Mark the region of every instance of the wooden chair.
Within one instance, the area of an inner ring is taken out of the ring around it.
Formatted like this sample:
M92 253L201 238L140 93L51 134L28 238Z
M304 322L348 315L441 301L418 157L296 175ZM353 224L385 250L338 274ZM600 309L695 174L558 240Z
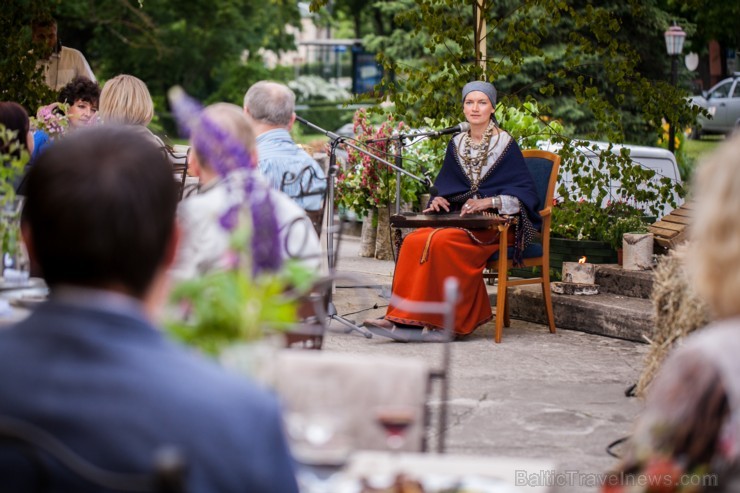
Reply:
M552 152L537 150L522 150L523 155L528 168L534 180L538 196L538 202L542 223L539 243L530 244L523 252L523 267L540 267L540 276L528 279L508 279L508 270L513 268L513 247L508 246L508 235L511 224L502 224L498 226L500 232L499 249L489 260L487 267L489 271L498 274L495 332L495 343L501 343L503 327L510 325L507 287L531 284L541 284L550 333L556 333L551 298L549 268L549 251L552 203L561 157Z

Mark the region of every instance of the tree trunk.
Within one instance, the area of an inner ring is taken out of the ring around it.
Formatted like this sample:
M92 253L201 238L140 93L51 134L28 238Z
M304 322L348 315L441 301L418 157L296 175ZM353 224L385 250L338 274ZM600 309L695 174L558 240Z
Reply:
M380 207L378 210L377 233L375 251L375 258L382 260L393 260L393 251L390 230L390 215L388 207Z
M364 257L375 257L377 227L375 226L377 213L376 210L370 210L364 219L362 227L360 248L359 252L359 256Z

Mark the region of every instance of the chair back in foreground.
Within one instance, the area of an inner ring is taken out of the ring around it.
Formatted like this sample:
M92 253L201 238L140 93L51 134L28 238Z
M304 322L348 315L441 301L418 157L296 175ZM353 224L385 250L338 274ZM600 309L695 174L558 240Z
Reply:
M540 241L527 246L523 253L523 267L539 267L540 273L538 277L523 279L508 279L508 270L513 268L513 248L508 245L508 231L510 224L502 224L498 226L500 232L499 249L489 260L487 267L489 271L497 275L498 279L495 330L495 343L501 342L503 327L510 325L507 287L530 284L540 284L542 288L544 307L546 311L549 329L552 334L556 331L551 299L549 269L549 258L552 203L561 159L559 155L548 151L534 150L522 150L525 162L534 181L537 192L540 214L542 218L542 228L540 232Z
M450 363L450 341L453 337L455 310L458 292L457 280L449 277L445 282L445 300L441 302L412 302L394 296L390 302L409 311L442 313L444 317L446 342L441 344L442 362L438 367L433 367L423 360L415 358L321 352L283 351L276 366L275 387L284 404L288 433L294 443L302 444L304 449L319 449L323 446L356 450L385 450L389 447L382 423L407 427L404 432L405 439L401 451L427 451L429 447L429 436L436 437L438 453L444 453L447 422L448 383L448 370ZM432 398L435 382L439 382L438 411L433 419ZM320 443L322 434L315 430L326 428L323 436L326 444L312 443L312 428Z
M48 432L28 422L10 416L0 416L0 491L7 493L17 493L33 491L75 491L81 492L106 491L166 493L184 493L186 489L186 465L181 455L174 447L164 447L156 453L151 474L120 473L102 469L80 456Z
M424 427L430 372L426 363L421 359L350 354L322 351L286 351L281 352L277 363L276 390L283 403L288 435L294 454L299 462L311 462L313 453L317 458L324 454L339 454L345 456L352 450L387 450L386 433L381 425L383 413L394 413L405 421L404 442L399 449L405 451L421 451L424 447Z

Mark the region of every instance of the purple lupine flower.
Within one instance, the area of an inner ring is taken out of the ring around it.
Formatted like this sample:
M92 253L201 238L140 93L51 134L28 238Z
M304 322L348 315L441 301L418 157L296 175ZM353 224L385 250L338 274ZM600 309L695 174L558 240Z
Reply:
M235 205L228 209L219 219L220 226L224 229L228 231L233 231L236 227L238 222L239 206Z
M275 271L281 267L283 259L279 236L279 225L274 214L275 210L269 195L269 185L259 178L258 172L249 152L240 141L203 114L203 108L197 101L190 97L180 88L173 88L169 94L174 113L180 129L185 133L192 136L193 143L203 155L204 159L224 178L231 176L239 178L234 180L225 180L225 186L229 187L229 192L236 192L231 188L239 184L242 188L244 201L240 206L248 206L251 214L252 228L251 241L253 277L265 271ZM239 205L228 209L219 219L220 226L229 231L233 231L238 223Z
M269 194L269 190L264 182L259 182L252 176L253 186L252 192L249 196L253 231L252 242L252 259L253 274L256 275L263 271L275 271L281 267L283 259L281 254L283 245L280 245L279 228L274 212L274 207ZM254 186L259 183L259 190Z

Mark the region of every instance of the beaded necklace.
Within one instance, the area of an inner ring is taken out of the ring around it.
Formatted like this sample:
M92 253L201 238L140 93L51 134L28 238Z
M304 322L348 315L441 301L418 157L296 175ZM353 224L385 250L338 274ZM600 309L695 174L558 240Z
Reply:
M471 183L471 191L477 192L479 183L481 178L481 171L488 158L490 140L496 127L493 121L491 121L485 131L479 143L475 144L472 142L470 129L464 136L462 150L460 156L464 171Z

